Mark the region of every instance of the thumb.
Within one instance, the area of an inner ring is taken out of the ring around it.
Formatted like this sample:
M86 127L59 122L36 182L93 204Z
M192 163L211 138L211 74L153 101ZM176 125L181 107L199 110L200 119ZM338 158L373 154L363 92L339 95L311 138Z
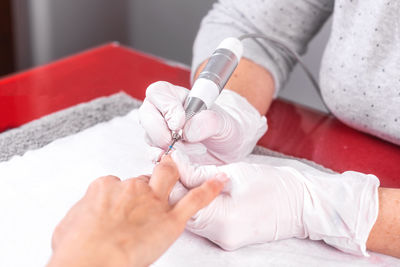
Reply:
M200 166L195 164L191 164L188 157L184 154L177 150L171 154L171 155L178 169L180 176L180 180L185 187L190 189L199 186L206 181L214 177L219 173L217 167L213 165Z
M188 121L186 123L183 132L183 136L186 141L194 143L196 142L200 142L212 136L218 135L223 125L223 119L220 114L213 110L204 110L194 116Z

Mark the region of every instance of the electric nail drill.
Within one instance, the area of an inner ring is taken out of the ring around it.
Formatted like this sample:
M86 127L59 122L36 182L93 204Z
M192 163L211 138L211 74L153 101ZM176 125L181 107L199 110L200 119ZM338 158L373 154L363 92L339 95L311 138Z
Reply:
M205 109L209 109L215 101L228 81L238 64L242 56L243 50L243 46L241 40L231 37L225 39L221 42L208 61L206 65L195 81L184 105L185 111L185 122L191 119L196 114ZM178 131L172 131L172 141L165 153L167 155L177 142L182 139L182 128Z

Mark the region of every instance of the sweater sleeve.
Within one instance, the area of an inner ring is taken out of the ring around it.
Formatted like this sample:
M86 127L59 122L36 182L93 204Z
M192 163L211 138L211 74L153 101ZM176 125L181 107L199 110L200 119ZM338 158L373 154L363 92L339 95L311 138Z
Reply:
M308 43L321 27L333 11L334 0L245 0L219 0L203 19L193 47L192 72L192 79L199 65L208 58L222 40L227 37L238 37L246 33L260 33L278 40L299 54L304 54ZM273 76L275 84L275 97L284 85L295 63L295 59L285 51L274 46L262 39L245 39L244 44L244 57L267 69Z

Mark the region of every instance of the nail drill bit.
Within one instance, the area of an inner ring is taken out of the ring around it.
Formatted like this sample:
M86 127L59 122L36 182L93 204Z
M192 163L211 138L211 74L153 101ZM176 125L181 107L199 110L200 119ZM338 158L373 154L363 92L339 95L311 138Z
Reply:
M177 142L182 138L180 133L176 132L173 132L172 137L172 141L165 153L165 155L169 155L168 154L173 148L176 142ZM181 129L180 131L182 131Z

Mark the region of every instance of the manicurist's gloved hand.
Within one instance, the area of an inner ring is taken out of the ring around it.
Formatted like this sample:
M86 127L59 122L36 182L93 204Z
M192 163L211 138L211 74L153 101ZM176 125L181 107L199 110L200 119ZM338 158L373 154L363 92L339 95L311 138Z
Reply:
M152 84L147 88L145 100L139 111L141 125L144 127L147 135L147 140L150 145L165 150L169 145L171 141L171 131L178 130L183 128L183 142L178 142L176 146L187 153L193 162L205 164L218 164L238 161L250 154L260 137L266 132L267 126L265 117L260 115L258 111L243 97L232 91L224 89L211 109L202 111L191 119L185 124L185 114L183 105L189 92L188 89L170 84L166 82L157 82Z
M357 172L346 172L342 174L328 174L317 171L299 171L292 167L275 167L264 164L255 164L240 162L218 167L214 165L204 166L192 165L187 157L179 151L175 151L171 155L178 167L181 184L176 185L170 196L170 204L183 197L188 189L195 187L219 173L225 173L230 180L221 194L208 206L196 214L187 224L187 229L194 233L207 238L227 250L233 250L250 244L261 243L294 237L299 238L309 238L313 240L323 240L327 243L345 252L361 255L366 255L366 241L378 215L378 191L379 181L375 176L362 174Z

